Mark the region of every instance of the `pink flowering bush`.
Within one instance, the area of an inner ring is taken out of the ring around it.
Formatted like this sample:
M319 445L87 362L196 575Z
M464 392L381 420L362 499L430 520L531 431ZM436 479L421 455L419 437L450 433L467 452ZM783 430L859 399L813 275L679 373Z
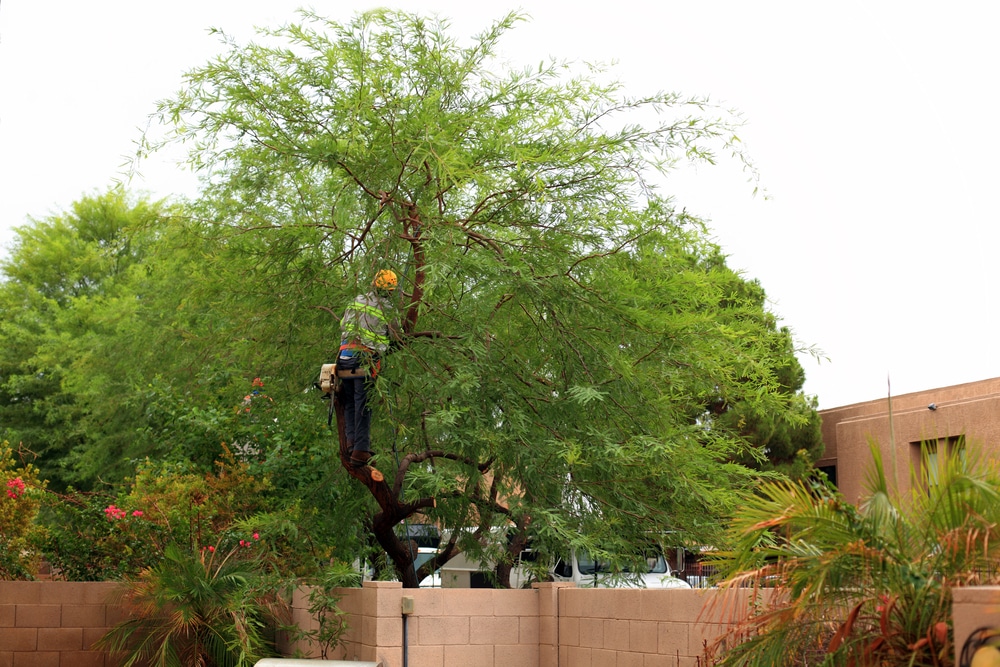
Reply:
M46 522L50 528L45 543L45 556L53 565L54 576L73 581L107 580L128 578L160 562L167 546L172 543L191 555L235 550L237 558L260 557L295 567L297 563L287 553L300 554L304 552L300 544L292 545L282 531L299 534L298 509L275 506L268 480L251 473L248 464L237 461L225 448L214 472L206 473L188 464L148 461L140 465L135 478L116 494L71 491L65 494L47 493ZM265 541L260 535L269 533L272 537Z
M20 463L15 460L13 451L8 442L0 442L0 483L5 493L0 494L0 579L32 579L37 573L40 557L37 545L43 531L36 523L44 483L38 479L36 468L29 463Z
M116 507L113 503L104 509L105 516L109 521L113 521L125 518L127 515L126 511ZM138 517L142 515L141 511L136 510L138 513ZM134 517L137 514L133 513Z
M74 581L96 581L116 579L136 573L158 561L168 540L168 531L145 518L145 512L132 504L128 497L121 498L103 493L70 490L66 494L47 493L43 516L48 527L43 544L44 554L52 567L54 577Z
M7 481L7 496L12 499L16 499L20 497L24 494L26 487L25 483L21 477L16 477Z

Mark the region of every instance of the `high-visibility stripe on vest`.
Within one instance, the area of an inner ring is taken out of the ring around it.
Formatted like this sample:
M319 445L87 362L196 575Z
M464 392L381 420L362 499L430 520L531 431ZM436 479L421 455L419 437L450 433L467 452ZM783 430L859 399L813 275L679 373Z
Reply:
M348 305L341 321L342 331L342 349L353 349L360 346L381 353L387 352L389 345L389 326L385 312L389 307L389 303L374 294L368 293L357 297L352 303Z

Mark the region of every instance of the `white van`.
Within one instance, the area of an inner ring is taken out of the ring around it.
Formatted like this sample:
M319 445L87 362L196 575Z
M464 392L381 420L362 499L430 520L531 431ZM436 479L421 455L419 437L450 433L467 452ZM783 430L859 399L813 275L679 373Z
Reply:
M688 589L692 587L685 581L673 576L668 564L662 553L651 554L646 559L646 567L641 572L630 572L612 573L606 564L596 560L587 552L572 550L568 557L559 559L549 572L553 582L573 582L579 587L677 589ZM511 587L520 587L528 582L528 567L514 567L511 574ZM530 559L530 550L521 553L521 560Z

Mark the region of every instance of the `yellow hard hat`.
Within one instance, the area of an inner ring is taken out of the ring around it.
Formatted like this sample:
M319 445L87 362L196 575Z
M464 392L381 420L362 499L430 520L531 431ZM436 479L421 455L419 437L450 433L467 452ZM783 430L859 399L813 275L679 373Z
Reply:
M397 275L391 270L383 269L377 273L373 281L373 286L377 289L382 289L391 291L395 289L397 285Z

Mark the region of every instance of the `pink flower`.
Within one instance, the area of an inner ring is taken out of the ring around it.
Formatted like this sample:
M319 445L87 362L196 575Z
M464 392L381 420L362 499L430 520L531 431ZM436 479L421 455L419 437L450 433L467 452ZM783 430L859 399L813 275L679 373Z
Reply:
M114 521L120 519L125 518L126 514L125 510L117 508L113 503L103 510L106 516L109 521Z
M248 543L244 540L241 539L238 544L242 547L248 546Z
M252 536L254 540L259 540L259 534L256 532L254 532Z
M15 499L24 493L26 486L21 477L17 477L7 481L6 485L7 489L6 493L9 498Z
M144 513L140 510L136 510L132 512L132 516L137 517L142 517Z
M215 547L213 546L208 546L207 548L209 552L210 552L214 553L215 549Z

